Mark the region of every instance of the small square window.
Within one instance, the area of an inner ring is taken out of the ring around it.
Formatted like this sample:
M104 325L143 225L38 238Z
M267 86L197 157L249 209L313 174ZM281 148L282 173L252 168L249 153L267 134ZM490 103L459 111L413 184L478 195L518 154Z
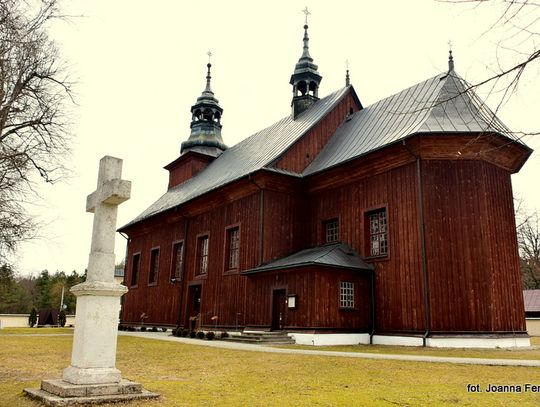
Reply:
M346 282L342 281L340 284L340 308L355 308L354 282Z
M339 222L337 218L334 218L323 222L325 237L325 242L327 243L331 243L339 241Z

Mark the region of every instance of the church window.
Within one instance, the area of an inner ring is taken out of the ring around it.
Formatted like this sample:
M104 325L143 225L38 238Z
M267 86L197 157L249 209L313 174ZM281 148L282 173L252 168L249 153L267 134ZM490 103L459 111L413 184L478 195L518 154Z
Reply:
M131 285L132 287L137 286L140 267L140 253L138 253L133 255L131 269Z
M231 270L239 268L239 258L240 238L240 234L239 227L234 227L227 230L227 240L226 242L227 254L226 258L227 270Z
M367 250L368 256L384 256L388 254L388 236L387 217L386 208L382 208L366 213L367 237L368 237L367 241L369 245Z
M149 278L148 283L149 285L153 285L157 284L158 275L159 271L159 248L151 249L150 263Z
M323 222L324 228L325 237L325 241L326 243L330 243L339 241L339 220L336 218L334 218Z
M340 308L354 308L355 304L354 286L354 282L340 281Z
M198 238L198 275L206 275L208 272L208 235L202 236Z
M177 281L175 280L181 281L183 276L183 242L178 242L173 244L172 254L171 271L171 281Z

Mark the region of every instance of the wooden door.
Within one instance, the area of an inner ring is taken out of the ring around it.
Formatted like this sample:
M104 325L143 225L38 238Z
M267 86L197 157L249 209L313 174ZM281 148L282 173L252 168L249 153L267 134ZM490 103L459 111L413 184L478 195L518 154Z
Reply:
M189 287L188 294L188 311L187 315L188 319L188 323L186 325L189 329L194 330L198 327L199 323L201 304L201 285L194 285Z
M286 310L286 289L278 289L273 291L272 306L272 330L282 330L285 324Z

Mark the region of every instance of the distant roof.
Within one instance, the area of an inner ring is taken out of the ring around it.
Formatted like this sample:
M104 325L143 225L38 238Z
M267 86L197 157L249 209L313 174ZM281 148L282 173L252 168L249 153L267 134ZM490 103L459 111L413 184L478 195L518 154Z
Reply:
M124 267L115 267L114 272L114 277L124 277Z
M328 143L305 170L303 175L308 175L325 170L415 134L430 133L463 133L494 132L502 134L517 142L520 142L510 131L478 97L466 82L453 71L442 75L438 75L404 90L356 112L339 127Z
M226 150L203 170L187 181L170 189L152 205L123 228L188 201L263 168L280 156L283 152L321 120L347 93L350 87L345 87L316 102L312 107L298 116L295 120L289 115L266 129L262 130L230 148Z
M292 268L306 266L323 266L352 269L357 270L373 270L373 266L367 263L355 252L346 244L338 242L339 243L328 244L307 249L302 250L293 254L270 262L264 265L242 272L242 274L251 274L274 270Z
M537 290L524 290L523 293L524 298L525 312L540 312L540 289L535 289Z

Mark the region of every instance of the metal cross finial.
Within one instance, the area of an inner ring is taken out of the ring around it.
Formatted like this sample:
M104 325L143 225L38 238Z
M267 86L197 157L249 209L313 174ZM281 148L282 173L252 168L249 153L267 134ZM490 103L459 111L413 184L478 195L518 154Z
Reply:
M449 51L452 51L452 44L451 40L448 41Z
M213 55L211 51L210 50L207 52L208 58L208 63L211 63L211 58Z
M305 14L305 23L307 26L308 22L308 17L311 13L309 11L307 5L304 10L301 11Z
M346 69L349 70L349 62L348 58L345 62L346 66Z

